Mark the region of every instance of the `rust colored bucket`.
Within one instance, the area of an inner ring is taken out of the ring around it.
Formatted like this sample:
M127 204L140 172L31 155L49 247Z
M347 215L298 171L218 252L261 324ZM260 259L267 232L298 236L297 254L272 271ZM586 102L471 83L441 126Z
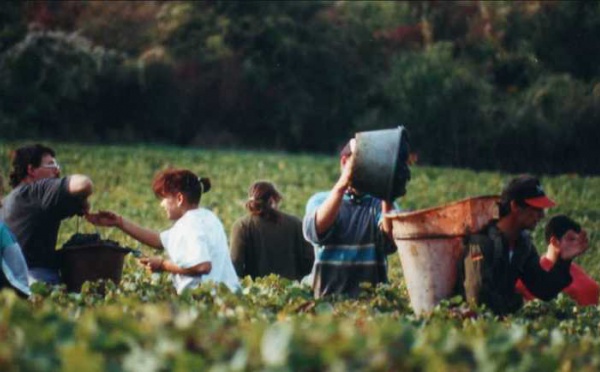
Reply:
M80 292L84 281L112 280L116 285L120 283L123 268L124 258L127 254L132 252L132 249L119 247L109 244L98 242L98 243L79 246L74 246L66 247L58 251L60 256L62 281L66 284L68 292Z
M462 244L464 236L471 232L479 231L492 219L498 217L497 204L498 196L482 196L462 200L438 207L426 209L405 213L391 213L384 216L392 220L393 234L398 249L412 309L418 315L429 313L443 299L448 298L452 295L457 276L457 264L462 252Z
M462 252L462 237L452 237L450 238L420 239L396 241L406 283L409 294L411 306L416 315L427 314L442 300L451 296L457 279L457 264Z

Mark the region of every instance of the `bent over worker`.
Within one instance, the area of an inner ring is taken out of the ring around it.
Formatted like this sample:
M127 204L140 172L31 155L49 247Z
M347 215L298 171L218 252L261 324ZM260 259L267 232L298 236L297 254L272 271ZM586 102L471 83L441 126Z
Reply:
M539 255L531 240L530 233L543 217L546 209L556 204L547 197L538 179L532 176L524 175L511 180L501 193L499 204L499 219L492 221L477 234L470 236L467 240L464 260L460 261L458 273L459 292L463 293L468 301L488 306L495 314L502 315L512 313L520 309L524 303L522 297L514 288L519 278L535 296L546 301L552 299L573 281L570 272L571 260L589 249L587 239L560 242L560 253L554 266L548 271L541 267Z

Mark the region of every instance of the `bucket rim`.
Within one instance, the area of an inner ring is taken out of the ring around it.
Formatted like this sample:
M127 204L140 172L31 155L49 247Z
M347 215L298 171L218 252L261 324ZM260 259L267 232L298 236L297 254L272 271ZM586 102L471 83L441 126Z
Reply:
M381 135L385 132L389 132L391 136L392 135L396 135L398 139L395 150L397 155L393 158L392 172L385 181L387 185L387 191L385 196L383 196L384 200L392 201L396 198L393 197L394 191L393 189L395 181L394 173L398 166L398 156L402 148L402 140L405 135L407 131L404 125L399 125L392 128L387 128L376 130L356 132L355 138L358 142L360 136L361 137L371 135L377 133ZM357 155L360 148L357 144ZM357 166L355 162L353 172Z
M133 249L126 247L122 247L93 243L88 244L78 245L64 247L56 251L60 254L66 254L72 252L76 252L88 250L110 250L126 254L133 252Z
M428 208L405 212L399 211L395 211L389 212L384 214L384 218L389 218L389 219L409 217L429 212L431 212L443 209L450 207L470 201L484 200L487 199L498 201L500 197L499 195L495 195L489 194L490 195L485 195L465 198L445 204Z

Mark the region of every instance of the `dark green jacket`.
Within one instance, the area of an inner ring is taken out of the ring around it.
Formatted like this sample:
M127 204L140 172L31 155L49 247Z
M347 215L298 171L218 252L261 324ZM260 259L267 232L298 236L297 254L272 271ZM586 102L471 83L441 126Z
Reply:
M230 252L232 260L238 276L243 277L249 275L253 278L274 274L293 280L300 280L311 271L314 259L314 251L312 245L305 240L302 234L302 223L298 218L279 211L275 211L278 217L275 222L256 215L248 215L237 220L232 227Z

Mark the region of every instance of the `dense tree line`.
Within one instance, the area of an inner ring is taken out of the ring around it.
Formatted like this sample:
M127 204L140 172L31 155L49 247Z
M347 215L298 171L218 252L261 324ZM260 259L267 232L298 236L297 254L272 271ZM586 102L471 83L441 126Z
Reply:
M600 105L600 2L573 1L483 2L318 2L314 1L99 2L50 1L25 3L8 2L0 11L0 137L132 142L149 141L190 145L330 152L355 132L404 125L408 128L413 149L421 163L510 171L599 173Z

